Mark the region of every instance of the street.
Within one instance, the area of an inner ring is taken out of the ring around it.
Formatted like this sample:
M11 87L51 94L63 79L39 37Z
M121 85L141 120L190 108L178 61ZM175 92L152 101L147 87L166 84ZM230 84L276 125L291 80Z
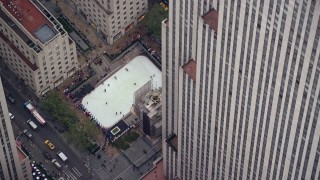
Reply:
M25 129L32 133L33 137L32 143L25 135L20 135L17 140L21 141L30 151L32 156L31 161L42 162L43 165L51 174L54 170L54 174L58 172L50 161L46 160L42 153L43 149L44 150L48 151L52 157L58 160L60 164L63 164L63 168L61 171L61 175L65 173L64 176L70 179L82 179L86 180L95 178L90 178L92 173L88 173L88 170L84 163L74 152L69 146L56 131L52 127L49 121L46 126L42 127L32 116L24 107L23 105L27 100L20 95L21 91L19 92L11 86L14 82L13 76L6 76L3 72L7 70L1 70L2 80L5 92L10 92L16 100L15 105L8 102L8 106L9 110L15 117L12 121L13 129L16 137ZM29 127L26 122L29 119L33 119L38 125L39 129L36 131ZM56 154L58 151L62 151L68 158L68 163L63 163ZM44 141L48 139L55 145L55 150L50 150Z

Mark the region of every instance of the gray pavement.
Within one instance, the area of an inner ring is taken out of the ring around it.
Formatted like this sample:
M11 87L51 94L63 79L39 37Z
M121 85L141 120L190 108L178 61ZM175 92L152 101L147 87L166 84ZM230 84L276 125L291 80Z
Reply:
M143 158L141 157L149 157L148 154L148 152L155 152L151 154L153 155L157 152L151 151L152 147L143 140L144 137L141 138L131 145L131 147L122 153L130 160L131 163L137 167L140 167L146 160ZM143 159L142 160L142 161L139 160Z
M108 156L104 151L100 151L95 155L90 155L85 153L79 154L82 156L83 162L90 169L96 174L95 179L120 179L120 176L124 180L129 180L138 179L152 168L152 164L155 159L161 156L161 148L159 149L158 145L161 145L161 141L158 141L154 146L150 147L146 141L150 142L146 137L141 137L135 144L134 146L129 148L127 154L123 153L122 152L114 157ZM134 160L141 163L138 167L134 165ZM148 146L148 152L144 155L143 150ZM134 152L138 152L142 152L136 155L135 156ZM100 155L100 159L97 159L98 155ZM141 147L138 146L141 145Z

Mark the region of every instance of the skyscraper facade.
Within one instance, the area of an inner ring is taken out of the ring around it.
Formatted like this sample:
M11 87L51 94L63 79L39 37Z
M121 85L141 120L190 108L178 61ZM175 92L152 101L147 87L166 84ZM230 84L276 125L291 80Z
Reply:
M12 127L5 96L1 80L0 81L0 139L1 143L0 154L0 179L10 179L17 180L24 179L28 180L28 179L32 180L31 170L28 158L26 158L22 151L17 148L13 132Z
M167 179L319 179L320 173L319 159L320 155L320 37L320 1L314 0L251 0L243 1L211 0L176 0L169 3L169 19L162 23L162 33L163 111L163 147L164 171Z

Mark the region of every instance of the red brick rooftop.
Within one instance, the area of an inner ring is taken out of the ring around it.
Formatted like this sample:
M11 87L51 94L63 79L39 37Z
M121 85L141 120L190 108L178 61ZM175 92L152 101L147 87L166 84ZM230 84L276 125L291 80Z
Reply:
M165 176L164 178L163 169L163 160L160 160L152 170L147 174L145 176L140 179L142 180L166 180Z
M21 162L27 158L20 148L17 147L17 151L19 160Z
M3 4L4 7L10 12L13 17L15 17L28 32L37 39L38 39L36 35L34 34L36 30L46 24L53 28L54 27L52 23L48 20L36 6L28 0L0 0Z
M217 10L216 12L216 10L212 8L209 12L204 15L203 14L203 19L205 23L209 25L209 27L215 31L216 33L218 29L218 18L219 14Z
M183 69L185 73L187 73L190 77L191 78L195 81L196 79L196 62L192 59L190 59L187 63L182 66Z

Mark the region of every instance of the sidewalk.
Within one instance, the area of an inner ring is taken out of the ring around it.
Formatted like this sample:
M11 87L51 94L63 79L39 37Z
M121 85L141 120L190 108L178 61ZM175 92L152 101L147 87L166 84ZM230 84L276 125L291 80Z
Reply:
M7 81L7 83L9 83L18 90L18 91L23 98L26 99L30 100L34 102L39 103L39 100L37 96L36 97L32 89L23 82L19 77L15 75L11 69L5 64L3 60L0 60L0 72L2 79L2 81Z

